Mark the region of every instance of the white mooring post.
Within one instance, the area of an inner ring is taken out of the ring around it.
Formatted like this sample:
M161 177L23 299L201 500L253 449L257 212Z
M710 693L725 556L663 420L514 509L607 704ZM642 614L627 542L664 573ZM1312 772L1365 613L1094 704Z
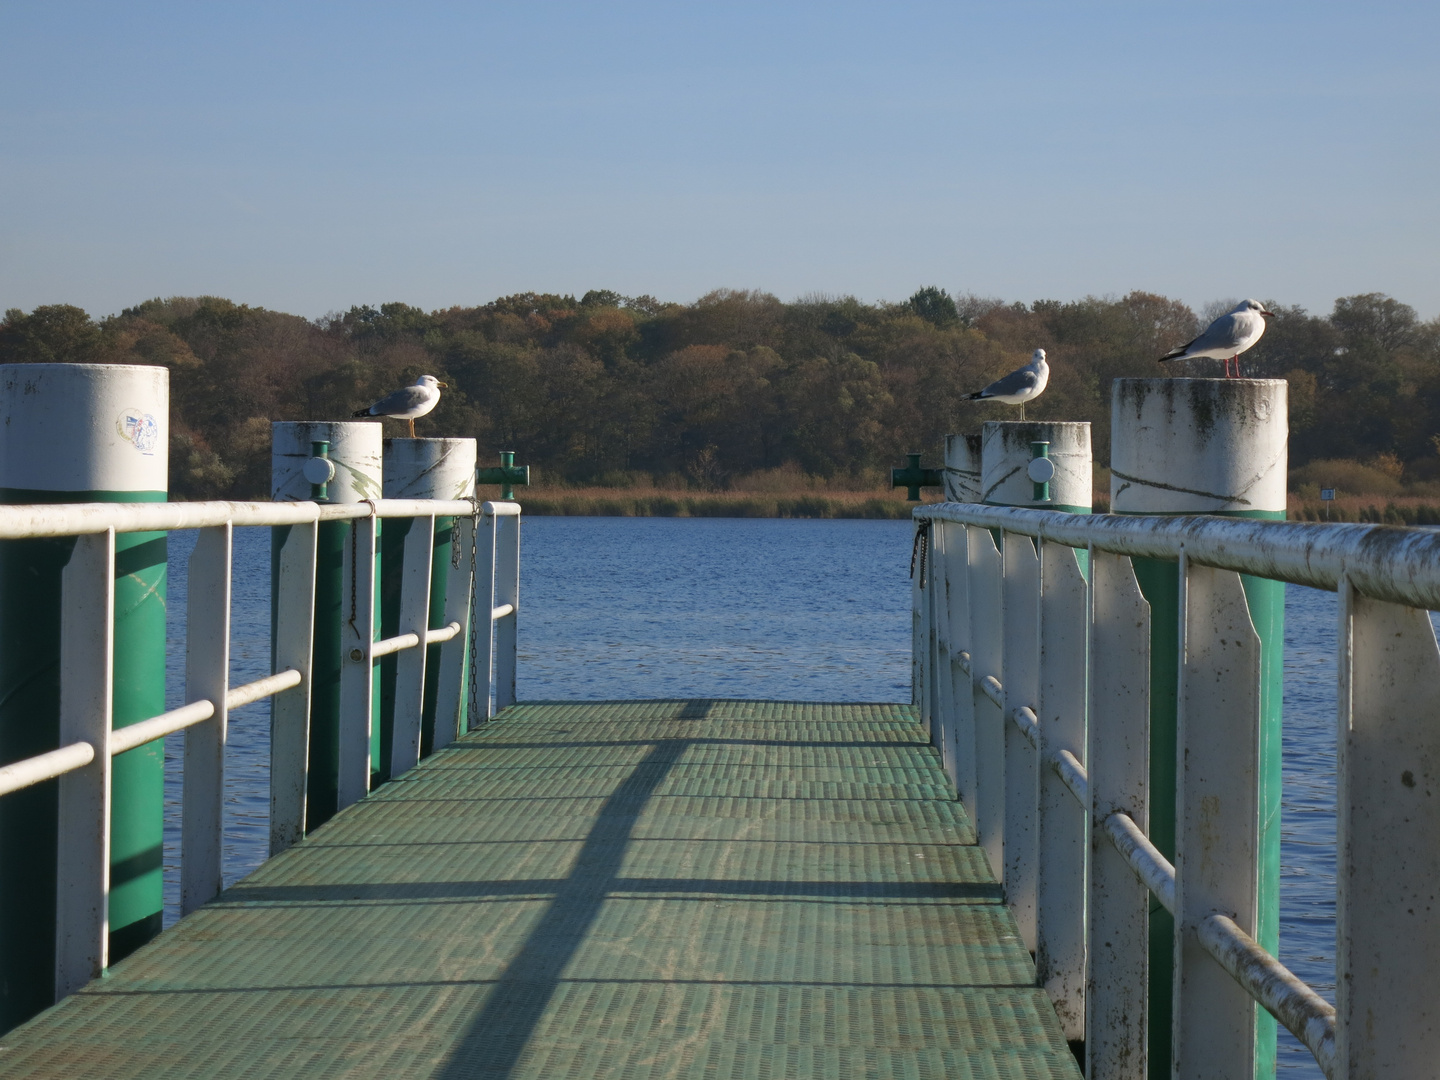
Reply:
M981 483L982 436L978 434L950 434L945 436L944 469L944 489L946 501L954 502L975 503L981 501Z
M1276 1021L1261 1007L1249 1002L1196 939L1198 921L1213 908L1228 908L1238 925L1272 955L1278 954L1278 921L1284 584L1244 574L1219 580L1205 568L1137 557L1134 572L1152 611L1150 722L1150 840L1175 865L1178 917L1154 908L1151 919L1150 1057L1157 1062L1172 1060L1178 1077L1271 1075L1275 1067ZM1116 379L1112 391L1112 513L1157 515L1196 513L1267 520L1285 518L1287 463L1287 384L1281 379ZM1187 628L1182 599L1201 602L1202 622ZM1253 1046L1252 1065L1240 1072L1241 1043ZM1226 646L1202 641L1210 632L1225 640ZM1215 677L1225 680L1224 690L1204 687ZM1241 1011L1252 1017L1248 1028L1235 1017ZM1251 634L1258 659L1250 667ZM1222 767L1212 757L1221 751L1227 756Z
M384 449L384 492L386 498L459 500L474 497L477 447L475 439L388 439ZM437 530L434 517L391 523L386 529L404 529L399 571L398 617L395 634L415 634L423 640L428 629L441 629L436 593L443 597L448 586L450 545L437 553ZM397 654L393 679L393 711L385 719L390 735L388 776L397 777L418 763L421 751L428 664L434 661L443 666L443 650L464 652L467 636L463 633L438 646L433 656L429 647L412 648ZM465 561L457 573L469 577L468 548ZM383 569L387 583L397 576L388 564ZM386 541L386 560L394 553L394 544Z
M369 792L373 741L378 738L378 725L374 724L376 674L371 653L377 630L374 607L377 521L373 515L352 522L321 522L316 540L315 605L305 815L307 832ZM272 497L278 501L303 501L318 497L329 503L358 503L382 497L382 431L378 422L277 422L272 425ZM271 559L284 565L285 548L294 542L304 548L308 538L293 530L276 529ZM292 758L272 763L288 790L294 790L297 762ZM293 749L297 742L292 731L273 743L273 749ZM330 463L323 471L311 463L319 457ZM290 632L277 626L277 643Z
M1019 708L1041 717L1038 657L1041 644L1041 569L1037 545L1027 536L1004 535L998 552L1001 593L999 615L987 618L977 609L972 612L972 636L998 636L1002 642L995 666L975 669L974 720L976 735L980 826L984 844L1028 948L1038 950L1039 840L1042 772L1038 750L1012 719ZM980 500L993 505L1024 506L1078 513L1090 513L1093 479L1089 423L986 422L982 431ZM973 567L993 561L984 550L990 532L971 529ZM999 670L1003 694L999 702L984 684L985 675ZM978 583L971 577L972 597Z

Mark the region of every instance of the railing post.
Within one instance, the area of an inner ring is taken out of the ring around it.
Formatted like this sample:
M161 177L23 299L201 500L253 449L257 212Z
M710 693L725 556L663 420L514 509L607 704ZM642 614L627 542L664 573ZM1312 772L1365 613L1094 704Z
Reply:
M307 833L318 827L334 815L339 805L341 685L348 649L342 651L342 632L348 632L349 602L342 594L348 585L347 559L354 522L328 521L320 523L317 533L314 622L305 823ZM379 422L306 421L272 423L272 498L277 501L311 501L316 488L306 469L316 476L331 475L324 488L326 503L357 503L382 497L382 430ZM272 531L272 581L285 532L283 528ZM327 446L325 463L316 460L315 448L321 442ZM280 608L272 591L272 611ZM372 742L380 734L375 724Z
M1115 379L1112 388L1112 512L1119 514L1198 514L1276 520L1285 518L1287 463L1287 384L1281 379ZM1283 583L1242 574L1251 619L1261 642L1260 678L1261 718L1258 788L1261 856L1256 941L1272 955L1279 951L1278 921L1284 613ZM1177 681L1179 667L1178 570L1174 561L1135 559L1135 574L1153 613L1151 652L1151 840L1166 858L1175 859ZM1151 913L1151 1059L1157 1072L1171 1059L1170 1024L1172 1009L1174 933L1171 915L1158 905ZM1275 1070L1275 1020L1262 1010L1257 1019L1256 1070L1262 1076Z
M497 712L516 702L516 667L518 640L520 553L520 515L514 514L498 518L495 551L495 603L497 607L510 605L513 610L497 621L495 629L495 707Z
M472 632L476 637L477 670L470 684L469 720L472 727L478 722L488 721L493 715L495 625L491 613L496 604L497 516L492 512L492 503L484 503L478 525L475 552L475 576L471 617Z
M943 747L953 730L954 714L954 682L944 676L951 670L952 657L960 650L958 646L952 647L954 584L950 577L951 563L948 553L953 538L964 529L939 520L933 520L930 529L930 574L933 578L934 614L934 662L935 678L930 722L931 742L942 746L942 767L945 759Z
M111 774L110 737L113 685L114 567L115 533L111 531L79 537L63 574L61 601L60 707L60 746L88 741L96 755L88 766L59 778L58 846L54 996L57 1001L100 975L108 964L108 917Z
M271 698L270 851L272 857L298 842L304 837L312 675L312 642L315 624L315 588L318 522L276 527L272 532L274 556L278 561L273 623L272 670L278 672L293 668L301 673L301 684Z
M339 766L336 809L343 809L365 797L369 790L373 765L372 756L376 674L372 654L375 637L375 561L378 519L373 514L352 521L349 540L343 552L341 601L341 671L339 705Z
M1074 549L1046 542L1041 547L1041 602L1039 648L1039 704L1036 710L1041 740L1039 795L1039 871L1037 887L1036 975L1054 1004L1067 1040L1076 1042L1085 1038L1085 914L1087 813L1054 770L1044 763L1064 750L1086 764L1087 620L1087 585Z
M921 723L927 734L931 733L929 710L924 701L926 681L925 642L928 637L924 596L921 588L922 576L919 547L922 520L912 518L912 543L911 602L912 658L911 679L912 703L919 711Z
M427 647L422 646L402 651L396 658L391 738L387 776L398 776L413 767L419 761L426 678ZM397 626L396 634L414 633L423 641L429 624L430 592L435 521L433 517L412 519L404 540Z
M996 880L1002 879L1004 871L1004 775L1005 719L1001 709L985 690L984 679L998 677L1002 669L1003 630L1002 569L1000 553L989 530L967 526L968 596L970 602L971 664L970 679L975 736L975 787L966 806L973 820L979 844L985 852Z
M1089 827L1090 857L1087 946L1089 969L1086 990L1086 1076L1108 1080L1144 1080L1147 1074L1148 1008L1148 917L1151 896L1109 839L1104 824L1113 813L1126 813L1145 831L1149 823L1149 682L1150 612L1127 558L1091 549L1089 558L1090 578L1089 706L1086 757L1090 798Z
M1256 1006L1249 994L1204 949L1197 936L1198 927L1213 913L1225 914L1253 937L1256 933L1258 866L1257 783L1260 723L1260 640L1253 627L1239 574L1190 564L1182 554L1180 566L1181 635L1177 725L1177 825L1175 865L1176 937L1172 1024L1172 1075L1179 1080L1236 1080L1256 1074Z
M473 621L479 614L479 604L472 613L471 553L479 554L475 547L477 523L481 521L479 514L454 520L452 539L453 565L448 575L443 613L444 623L459 622L467 632L441 644L432 747L437 751L452 743L460 732L467 687L467 658L472 640L477 668L483 669L484 677L488 679L488 651L484 662L480 660L479 626ZM472 675L468 691L473 695L482 670L476 670ZM479 713L471 710L470 717L478 722L484 717Z
M214 716L185 730L181 842L181 913L186 915L219 894L224 885L222 872L225 744L227 737L227 710L231 585L232 529L227 525L200 529L197 544L190 558L187 580L186 663L186 701L209 700L215 706Z
M420 519L388 519L381 534L380 607L381 638L445 627L443 616L451 560L455 521L448 516L434 519L427 580L416 586L407 575L418 566L419 553L409 547L416 531L426 524ZM436 644L417 650L407 650L382 658L379 663L379 709L381 760L376 772L383 780L399 775L432 750L442 645ZM396 438L384 440L384 496L388 499L470 499L475 493L477 440L458 438L413 439ZM428 605L421 611L421 596L407 594L406 589L423 588ZM411 715L408 702L419 700L419 713ZM465 571L468 575L468 550Z
M1033 953L1036 947L1036 911L1038 876L1038 751L1011 719L1014 710L1024 707L1034 711L1039 708L1039 620L1041 569L1036 547L1029 536L1006 533L1001 546L1003 569L1003 708L1005 792L1004 871L1005 896L1027 949Z
M1440 920L1437 916L1436 884L1440 877L1440 731L1434 708L1440 697L1440 653L1427 611L1363 597L1344 579L1339 583L1340 657L1337 827L1337 1080L1432 1076L1440 1059L1440 1012L1427 988L1434 978L1435 957L1440 956Z
M964 526L947 523L944 560L947 585L947 623L949 628L950 648L947 666L937 674L945 683L950 708L942 752L942 760L955 786L956 792L973 803L975 787L975 732L973 691L969 666L963 655L972 651L972 641L967 552L968 532Z

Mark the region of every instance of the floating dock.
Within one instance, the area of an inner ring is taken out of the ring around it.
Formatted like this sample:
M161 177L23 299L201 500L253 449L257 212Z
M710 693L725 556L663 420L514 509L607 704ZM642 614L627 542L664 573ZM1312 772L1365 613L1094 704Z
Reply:
M0 1068L6 1075L63 1078L299 1077L580 1078L1078 1077L1081 1073L971 826L912 706L717 700L518 704L371 794L76 993L0 1039Z

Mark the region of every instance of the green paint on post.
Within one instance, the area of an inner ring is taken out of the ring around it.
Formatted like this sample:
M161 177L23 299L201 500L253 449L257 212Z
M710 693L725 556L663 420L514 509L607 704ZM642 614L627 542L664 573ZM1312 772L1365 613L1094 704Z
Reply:
M1281 816L1284 607L1284 583L1242 574L1241 580L1260 645L1260 744L1258 928L1257 941L1273 955L1278 955ZM1180 651L1178 563L1137 558L1131 561L1141 593L1151 606L1150 703L1150 839L1169 860L1175 858L1178 682ZM1170 1077L1174 917L1150 896L1149 1076L1158 1080ZM1276 1064L1276 1021L1267 1011L1257 1005L1256 1076L1273 1076ZM1284 521L1285 511L1216 512L1209 516Z
M339 740L342 604L344 551L349 541L350 523L345 521L319 522L317 536L316 595L314 641L312 661L312 694L305 830L307 834L325 823L336 813L338 806Z
M55 749L58 744L61 576L74 548L74 538L0 541L0 676L0 762L10 762ZM50 1005L53 999L58 782L52 781L0 798L0 864L13 871L0 876L0 1031L7 1030ZM115 963L160 932L163 904L163 739L115 757L112 778L110 960ZM167 543L164 532L117 534L113 710L113 728L124 727L164 712ZM0 503L162 502L166 492L52 491L0 488Z
M500 485L501 489L500 497L502 501L513 501L513 485L527 486L531 483L530 466L516 466L514 463L515 451L500 451L500 467L482 468L476 470L476 485Z

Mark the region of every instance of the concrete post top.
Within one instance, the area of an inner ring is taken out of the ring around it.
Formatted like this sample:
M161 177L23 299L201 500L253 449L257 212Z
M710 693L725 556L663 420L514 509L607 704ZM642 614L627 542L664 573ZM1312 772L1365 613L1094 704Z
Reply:
M980 502L982 435L977 434L950 434L945 436L944 473L944 487L946 500L954 502Z
M169 370L163 367L139 365L45 363L0 365L0 486L16 489L55 492L164 492L168 490Z
M1091 507L1093 500L1093 464L1090 423L1085 422L1019 421L986 422L982 429L981 501L995 505L1046 507ZM1056 469L1050 484L1050 501L1038 503L1034 498L1034 485L1027 471L1033 456L1032 443L1048 442L1048 454Z
M454 438L415 439L398 438L384 440L384 494L386 498L455 500L472 497L475 491L475 473L477 462L477 443L476 439Z
M272 499L279 501L308 501L311 497L311 482L303 475L304 464L314 456L313 444L320 441L329 442L329 457L335 468L335 476L328 486L328 501L337 503L357 502L382 498L382 433L380 423L359 421L272 422Z
M1192 513L1281 512L1285 511L1288 456L1288 385L1284 380L1151 378L1115 380L1112 391L1112 511L1128 513Z

